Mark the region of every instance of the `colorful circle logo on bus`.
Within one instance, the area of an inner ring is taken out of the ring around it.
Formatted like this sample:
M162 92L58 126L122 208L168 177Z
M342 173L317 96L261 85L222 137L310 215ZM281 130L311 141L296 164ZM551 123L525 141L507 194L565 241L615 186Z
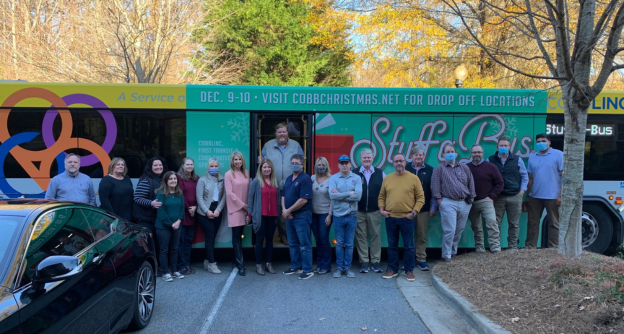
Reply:
M117 135L116 123L113 115L104 102L90 95L82 94L72 94L61 97L51 91L41 88L25 88L14 93L5 99L0 110L0 171L0 190L7 196L13 198L21 196L20 192L14 189L6 180L4 170L4 162L9 153L15 158L20 165L45 193L50 180L50 171L53 163L56 159L60 174L64 171L65 150L81 148L92 153L81 157L81 167L101 164L105 176L110 162L109 154L115 143ZM37 98L47 100L51 105L44 116L41 132L24 132L11 135L8 126L8 119L13 107L24 99ZM71 114L67 108L77 104L89 106L97 110L104 120L106 127L106 135L102 146L88 139L72 137L73 125ZM33 140L41 134L46 148L38 151L29 150L19 146ZM53 133L53 123L58 116L61 121L61 132L56 139ZM31 195L44 195L40 193Z

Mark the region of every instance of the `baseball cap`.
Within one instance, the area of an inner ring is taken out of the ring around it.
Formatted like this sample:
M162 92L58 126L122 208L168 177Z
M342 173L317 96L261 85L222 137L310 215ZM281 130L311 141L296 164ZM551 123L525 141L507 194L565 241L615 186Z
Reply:
M345 155L343 155L339 157L338 161L339 163L342 162L350 162L350 160L349 156Z

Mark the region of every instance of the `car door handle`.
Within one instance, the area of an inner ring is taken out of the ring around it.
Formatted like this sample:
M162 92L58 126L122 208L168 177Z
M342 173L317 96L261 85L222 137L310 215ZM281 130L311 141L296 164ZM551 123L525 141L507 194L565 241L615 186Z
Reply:
M102 254L98 254L93 258L92 263L96 264L100 264L103 260L105 256L105 255L103 252Z

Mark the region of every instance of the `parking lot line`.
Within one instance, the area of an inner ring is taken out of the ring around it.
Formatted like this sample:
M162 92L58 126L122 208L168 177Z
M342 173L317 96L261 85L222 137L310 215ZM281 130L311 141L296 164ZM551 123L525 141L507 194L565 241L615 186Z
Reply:
M219 310L224 301L226 296L236 277L238 273L238 269L234 268L228 278L217 299L203 325L199 333L202 334L206 334L210 332L210 329L215 320Z

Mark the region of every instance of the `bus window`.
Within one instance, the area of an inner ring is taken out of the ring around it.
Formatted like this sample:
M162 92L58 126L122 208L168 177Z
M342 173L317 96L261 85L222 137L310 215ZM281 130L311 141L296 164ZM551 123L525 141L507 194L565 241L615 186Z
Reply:
M616 117L609 115L588 115L587 128L585 147L584 170L584 181L620 181L624 180L624 135L620 137L619 133L624 133L624 121ZM549 116L547 122L547 132L551 138L551 146L559 150L563 150L564 142L563 138L564 126L563 115Z

